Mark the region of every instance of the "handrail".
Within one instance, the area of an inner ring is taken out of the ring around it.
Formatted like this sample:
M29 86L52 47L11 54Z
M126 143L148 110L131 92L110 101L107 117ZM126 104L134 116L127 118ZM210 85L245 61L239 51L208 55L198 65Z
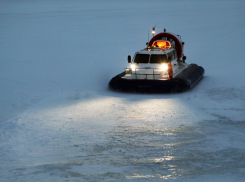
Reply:
M155 80L155 75L160 75L160 73L158 74L155 73L155 70L159 70L160 72L162 71L158 68L151 68L145 67L147 68L135 68L134 74L131 68L125 68L126 72L128 70L127 74L132 74L133 76L133 73L136 77L137 80L137 75L146 75L146 80L148 75L153 75L153 79ZM153 70L153 74L149 74L147 73L143 74L141 73L137 73L137 70Z

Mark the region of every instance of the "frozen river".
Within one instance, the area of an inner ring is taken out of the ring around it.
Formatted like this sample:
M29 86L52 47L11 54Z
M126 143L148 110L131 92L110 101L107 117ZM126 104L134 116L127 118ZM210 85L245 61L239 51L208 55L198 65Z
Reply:
M32 1L2 0L0 8L0 166L0 181L148 181L245 181L245 83L243 79L244 59L245 5L244 1L115 1ZM148 39L148 32L154 25L158 34L165 28L169 31L181 35L185 45L186 62L203 66L206 72L202 81L189 92L178 94L151 94L119 93L108 90L107 86L110 79L128 66L126 58L144 47Z

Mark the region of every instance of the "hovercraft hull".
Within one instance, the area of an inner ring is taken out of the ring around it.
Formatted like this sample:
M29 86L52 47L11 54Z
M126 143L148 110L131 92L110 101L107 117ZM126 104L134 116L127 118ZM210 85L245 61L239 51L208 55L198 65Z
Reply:
M195 64L191 64L172 79L168 80L161 80L139 79L132 79L122 78L126 75L126 71L119 74L111 79L109 83L109 88L114 90L126 92L136 92L157 93L172 93L183 92L192 89L203 77L205 71L202 67Z

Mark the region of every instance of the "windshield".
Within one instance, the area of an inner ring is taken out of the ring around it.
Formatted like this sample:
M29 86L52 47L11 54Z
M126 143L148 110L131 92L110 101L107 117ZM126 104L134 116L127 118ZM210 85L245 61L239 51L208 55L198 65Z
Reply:
M167 62L167 57L164 53L164 55L151 55L150 62L151 63L160 63L158 64L163 63L167 63L168 61Z
M149 61L149 54L136 54L136 55L134 59L134 63L148 63Z

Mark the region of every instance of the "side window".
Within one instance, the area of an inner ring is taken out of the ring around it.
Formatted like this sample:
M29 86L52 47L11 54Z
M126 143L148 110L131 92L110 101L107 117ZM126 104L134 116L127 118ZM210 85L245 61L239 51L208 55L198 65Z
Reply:
M177 58L176 51L174 51L173 54L173 59L176 59Z
M171 62L172 59L171 54L170 52L168 55L168 62Z
M173 52L170 53L171 60L173 60Z

